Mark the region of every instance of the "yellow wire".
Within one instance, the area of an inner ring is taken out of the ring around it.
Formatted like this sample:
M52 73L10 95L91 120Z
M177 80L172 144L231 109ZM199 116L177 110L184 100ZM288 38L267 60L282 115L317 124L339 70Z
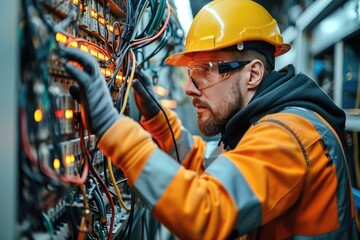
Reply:
M115 190L116 194L121 205L126 211L130 211L131 209L126 206L119 191L119 189L116 183L116 182L112 169L112 165L111 158L107 158L108 160L108 167L110 178L113 184L113 186Z
M130 48L130 53L133 61L132 62L132 70L130 76L128 80L128 85L126 91L122 108L120 112L122 115L125 110L127 103L134 76L135 73L136 63L135 55L131 49ZM117 186L113 171L112 170L112 163L110 158L108 158L108 169L111 181L112 181L116 194L121 205L126 211L130 211L131 209L126 206L121 196L118 186Z
M131 56L133 60L132 63L132 70L130 76L128 80L128 84L125 95L124 100L124 102L122 108L120 112L122 114L125 110L127 103L130 91L132 84L133 78L134 78L136 63L135 56L131 48L130 50Z

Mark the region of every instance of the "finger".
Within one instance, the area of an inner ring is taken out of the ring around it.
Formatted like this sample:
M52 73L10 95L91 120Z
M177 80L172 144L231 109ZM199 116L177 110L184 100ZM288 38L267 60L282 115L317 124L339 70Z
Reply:
M80 96L80 90L79 86L75 85L71 85L69 91L71 96L79 103L81 103Z
M84 52L78 49L74 48L66 48L66 47L61 49L61 55L65 58L72 61L76 61L77 62L83 66L85 71L89 73L90 75L94 74L94 70L99 67L98 64L97 60L91 55Z
M85 72L79 69L73 65L69 63L66 63L65 66L64 66L69 75L75 79L79 84L84 86L87 84L89 84L89 75Z

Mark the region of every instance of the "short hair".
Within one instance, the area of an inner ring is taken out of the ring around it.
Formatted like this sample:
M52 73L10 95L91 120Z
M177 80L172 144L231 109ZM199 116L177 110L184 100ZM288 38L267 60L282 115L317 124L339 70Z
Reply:
M266 57L261 53L254 49L243 49L245 50L237 51L232 51L234 59L234 60L241 61L251 61L255 59L257 59L261 61L263 63L264 67L264 77L262 78L265 78L272 72L273 68L273 67L268 61Z

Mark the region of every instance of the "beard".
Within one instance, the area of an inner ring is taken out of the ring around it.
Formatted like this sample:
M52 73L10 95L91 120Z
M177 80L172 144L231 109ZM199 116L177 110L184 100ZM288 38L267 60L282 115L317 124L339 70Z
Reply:
M240 91L240 86L235 82L232 87L229 96L223 99L219 99L220 104L215 107L211 108L207 103L200 103L207 107L210 112L209 116L206 120L202 121L198 117L198 126L200 131L207 137L213 136L218 134L224 131L225 127L228 122L241 108L243 104L243 98Z

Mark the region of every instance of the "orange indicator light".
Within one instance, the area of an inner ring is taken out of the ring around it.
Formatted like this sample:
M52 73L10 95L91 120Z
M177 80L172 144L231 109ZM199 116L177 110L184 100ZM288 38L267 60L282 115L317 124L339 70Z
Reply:
M91 50L90 52L91 54L92 55L96 57L97 57L98 54L96 50L92 49Z
M72 41L74 42L70 42L69 45L69 46L74 48L78 48L78 42Z
M80 48L81 50L87 53L88 53L88 47L84 45L81 45Z
M67 155L65 158L65 164L67 165L71 164L71 159L70 155Z
M91 14L92 17L96 19L97 17L97 12L94 11L94 9L92 9Z

